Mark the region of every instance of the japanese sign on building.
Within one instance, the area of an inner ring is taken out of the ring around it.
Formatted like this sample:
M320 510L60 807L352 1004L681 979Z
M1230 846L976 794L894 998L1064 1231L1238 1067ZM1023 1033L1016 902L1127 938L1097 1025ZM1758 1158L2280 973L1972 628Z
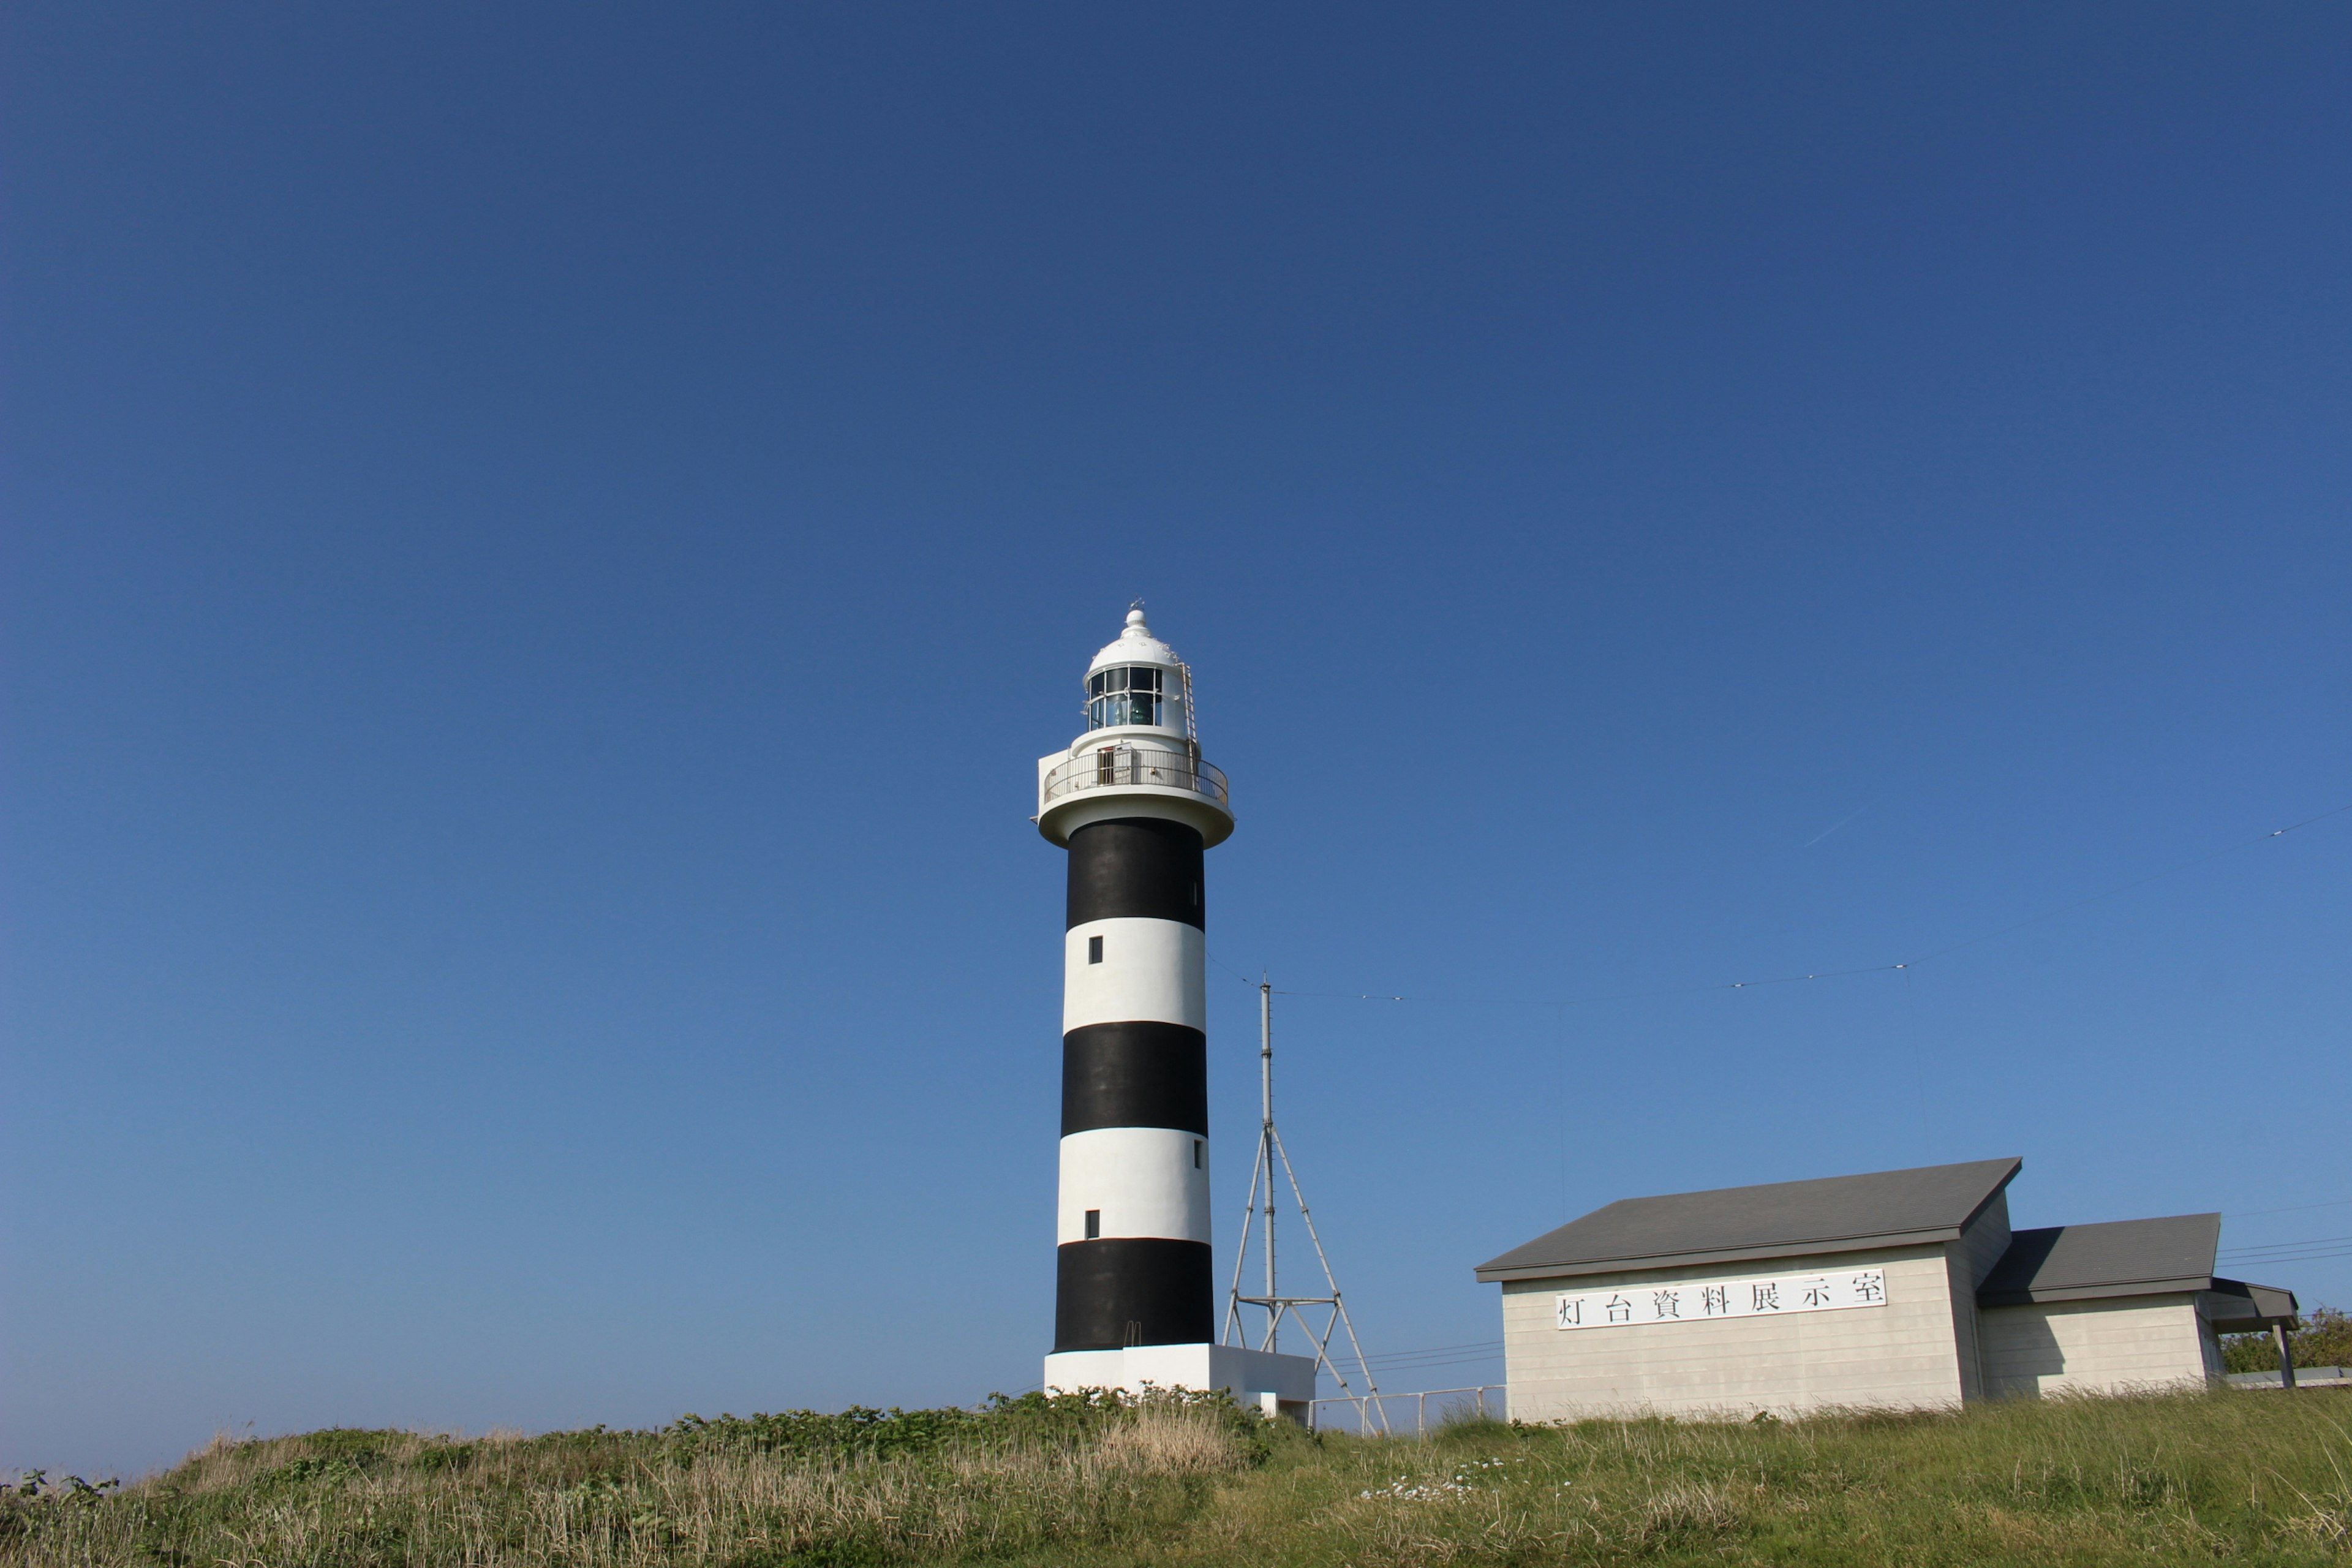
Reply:
M1711 1319L1746 1318L1882 1306L1887 1301L1883 1268L1713 1280L1693 1280L1559 1294L1556 1299L1556 1327L1568 1330L1695 1321Z

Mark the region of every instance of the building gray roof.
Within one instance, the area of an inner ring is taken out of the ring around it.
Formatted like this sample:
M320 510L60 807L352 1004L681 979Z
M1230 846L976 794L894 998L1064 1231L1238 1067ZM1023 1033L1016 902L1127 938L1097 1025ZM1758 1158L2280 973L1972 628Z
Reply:
M2278 1323L2294 1328L2300 1306L2292 1291L2214 1276L2221 1216L2216 1213L2021 1230L1979 1289L1978 1302L1983 1308L2193 1291L2204 1294L2200 1309L2221 1332L2255 1331Z
M1950 1240L2004 1189L2021 1166L2021 1159L2010 1158L1625 1200L1611 1204L1483 1264L1475 1271L1481 1282L1548 1278L1857 1250Z
M1995 1306L2210 1289L2222 1216L2215 1213L2126 1221L2020 1230L1978 1289L1979 1306Z
M2219 1333L2263 1331L2277 1325L2291 1330L2301 1327L2298 1300L2292 1290L2218 1278L2212 1280L2210 1289L2200 1300L2200 1308Z

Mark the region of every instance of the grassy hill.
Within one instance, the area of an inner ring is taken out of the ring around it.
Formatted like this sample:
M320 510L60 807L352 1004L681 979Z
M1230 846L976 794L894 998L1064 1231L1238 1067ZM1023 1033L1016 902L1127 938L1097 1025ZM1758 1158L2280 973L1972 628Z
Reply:
M2342 1563L2352 1556L2352 1396L2219 1392L1989 1405L1938 1415L1843 1415L1785 1424L1591 1422L1557 1429L1456 1424L1425 1443L1306 1436L1211 1400L1164 1400L1139 1408L1033 1395L980 1410L690 1419L659 1432L593 1431L470 1439L350 1429L208 1446L169 1472L118 1490L40 1480L0 1497L0 1563L28 1565L568 1564L856 1565L980 1561L1063 1564L1991 1563Z

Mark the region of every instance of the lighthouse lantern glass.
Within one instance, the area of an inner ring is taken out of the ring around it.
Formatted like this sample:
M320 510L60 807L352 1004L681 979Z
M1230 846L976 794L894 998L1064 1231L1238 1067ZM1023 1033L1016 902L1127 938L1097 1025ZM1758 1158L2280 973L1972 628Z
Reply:
M1088 721L1091 729L1132 725L1160 726L1163 700L1163 670L1154 666L1113 668L1097 671L1088 678Z

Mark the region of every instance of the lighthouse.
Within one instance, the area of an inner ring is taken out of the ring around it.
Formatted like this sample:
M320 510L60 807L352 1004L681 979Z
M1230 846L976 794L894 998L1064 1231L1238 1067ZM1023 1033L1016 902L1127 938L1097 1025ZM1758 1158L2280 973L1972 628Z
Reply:
M1303 1419L1314 1393L1316 1360L1213 1344L1215 1300L1210 1209L1204 852L1229 837L1234 824L1225 776L1201 756L1189 666L1151 632L1139 605L1086 670L1084 732L1038 763L1036 825L1044 837L1067 851L1055 1326L1044 1379L1048 1389L1226 1388L1265 1407Z

